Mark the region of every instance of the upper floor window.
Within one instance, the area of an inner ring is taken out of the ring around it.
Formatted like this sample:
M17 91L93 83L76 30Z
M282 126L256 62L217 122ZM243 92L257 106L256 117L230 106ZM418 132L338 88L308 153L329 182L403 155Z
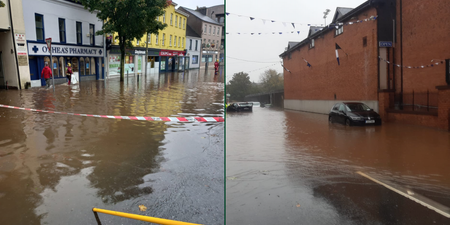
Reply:
M175 18L175 27L179 26L178 25L178 15L176 15Z
M210 24L209 29L209 34L211 34L211 30L213 29L211 29L212 27Z
M192 39L188 40L190 41L189 48L189 50L192 50Z
M183 18L183 29L185 29L185 18Z
M45 38L44 32L44 28L43 15L37 14L35 14L35 18L36 32L36 40L39 41L44 41L44 36Z
M165 43L165 34L163 34L162 40L162 44L164 47Z
M311 39L310 48L314 48L315 44L314 46L314 39Z
M181 47L184 47L185 39L183 36L182 42L181 46L182 45Z
M170 25L173 25L173 13L171 13L170 18Z
M158 41L159 35L157 34L155 34L155 44L158 45Z
M166 21L166 16L164 12L163 17L163 23L167 22Z
M174 39L174 46L177 47L177 36L175 36Z
M198 47L198 40L196 40L195 51L197 51Z
M147 41L150 45L151 44L152 34L149 34L148 38L147 36Z
M60 18L58 19L59 27L59 35L60 43L66 43L66 38L65 23L65 19Z
M205 24L204 31L205 35L207 32L207 25Z
M82 44L82 23L80 22L76 22L76 30L77 40L77 44Z
M169 46L172 46L172 35L170 35L169 42Z
M215 36L216 32L216 27L214 26L213 33Z
M343 26L338 27L335 31L335 34L336 36L342 34L343 32Z
M89 29L90 37L90 43L91 45L95 45L95 26L92 24L90 24L90 31Z

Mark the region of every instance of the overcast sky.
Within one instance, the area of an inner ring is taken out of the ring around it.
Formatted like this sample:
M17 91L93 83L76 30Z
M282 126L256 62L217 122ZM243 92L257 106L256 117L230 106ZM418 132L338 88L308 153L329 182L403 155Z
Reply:
M224 1L226 0L172 0L177 4L177 8L181 6L189 8L194 10L198 7L204 7L202 6L210 7L212 6L224 4Z
M326 20L327 25L330 23L335 13L336 7L345 7L354 8L365 2L365 0L297 0L226 0L226 12L231 13L226 18L226 30L229 34L226 37L226 73L227 83L232 77L234 73L241 72L246 72L249 74L251 81L258 82L261 73L268 69L275 69L282 74L282 69L279 56L285 49L289 41L294 41L299 42L306 38L309 30L308 25L295 25L295 28L289 23L285 26L280 22L288 22L309 24L324 24L323 13L327 9L331 10ZM277 32L277 34L245 35L238 35L237 32L244 33L253 33ZM254 17L253 21L248 17L239 17L232 14ZM294 34L278 34L278 32L289 32L294 31ZM273 22L267 21L263 23L262 19L274 20L279 22ZM264 63L248 62L249 61L265 62ZM300 34L296 33L300 30Z

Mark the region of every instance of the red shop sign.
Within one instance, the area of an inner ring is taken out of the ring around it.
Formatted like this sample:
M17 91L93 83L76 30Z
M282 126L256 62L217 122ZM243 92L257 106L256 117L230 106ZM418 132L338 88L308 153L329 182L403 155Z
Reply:
M175 51L165 50L161 50L159 54L161 56L184 56L185 54L185 52L183 51Z

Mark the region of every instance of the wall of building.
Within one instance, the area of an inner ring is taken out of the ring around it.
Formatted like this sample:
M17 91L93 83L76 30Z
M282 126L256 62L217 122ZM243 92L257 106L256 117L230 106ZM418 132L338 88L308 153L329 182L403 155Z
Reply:
M26 34L26 30L23 11L23 5L22 1L12 1L11 7L12 7L13 24L14 30L14 34L17 35L24 35ZM19 60L19 74L20 84L22 89L25 88L25 84L30 81L30 73L28 59L28 54L24 55L25 54L21 54L17 56ZM22 51L20 52L22 53L27 52L26 48L26 44L25 46L18 46L18 43L16 43L16 51ZM26 35L25 37L22 39L26 39ZM18 54L17 52L15 53Z
M7 30L10 29L10 21L9 8L8 1L6 0L2 2L6 3L5 4L5 7L0 7L0 30L3 29Z
M4 32L0 32L0 50L2 53L2 59L3 71L5 82L7 82L8 86L17 87L19 86L18 80L17 67L16 60L14 52L14 44L13 44L11 31L8 31Z
M336 37L334 29L315 39L315 46L311 49L308 44L294 50L288 55L283 58L284 66L292 72L284 71L285 103L285 108L289 108L307 111L328 112L332 106L337 101L367 101L371 107L377 109L375 102L378 100L378 45L376 36L377 24L376 20L344 26L344 32ZM362 20L368 18L373 15L377 15L376 9L370 8L357 15L358 20ZM339 51L340 65L337 63L335 51L335 42L343 49ZM367 38L367 46L363 46L363 38ZM308 67L304 59L305 59L312 65ZM346 22L357 21L355 19Z
M201 57L202 42L201 38L191 37L187 36L186 43L185 45L187 50L187 54L189 54L190 61L189 64L189 68L192 69L199 68L200 63L201 59L200 57ZM197 62L195 65L193 62L193 56L197 56L198 58ZM196 39L198 41L197 48L197 50L195 50L196 43ZM192 40L192 48L190 45L190 40Z
M403 43L403 65L410 66L420 66L430 64L432 60L439 63L443 60L450 58L450 43L446 37L450 37L450 29L448 29L448 22L450 18L450 6L448 0L421 1L417 0L413 1L397 0L397 15L396 26L397 36L396 34L397 43L395 50L395 64L402 64L401 53L401 40ZM445 61L444 64L439 64L438 66L426 67L422 69L413 69L403 68L403 88L404 92L425 92L429 90L437 93L436 86L447 85L445 81ZM401 89L401 68L395 68L396 84L396 92L399 93ZM402 12L400 12L400 3L402 6Z
M82 45L90 45L90 38L86 36L89 32L89 25L94 24L96 32L102 28L102 21L97 18L95 13L91 13L81 5L61 0L55 0L51 1L43 0L23 0L23 12L27 39L30 40L36 41L35 13L44 15L44 30L45 38L51 37L53 43L60 43L59 32L58 18L62 18L65 19L66 31L66 44L76 44L76 22L82 22ZM97 35L95 38L95 46L103 46L103 36Z

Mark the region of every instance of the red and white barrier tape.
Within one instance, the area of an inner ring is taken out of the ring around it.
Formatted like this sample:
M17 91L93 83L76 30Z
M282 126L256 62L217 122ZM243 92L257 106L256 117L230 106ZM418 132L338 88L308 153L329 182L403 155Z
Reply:
M40 112L49 113L60 114L80 116L91 117L109 118L114 119L140 120L149 121L163 121L170 122L168 121L179 122L196 122L194 121L201 122L224 122L224 118L222 117L150 117L128 116L120 116L102 115L82 114L62 112L43 110L32 109L13 106L5 105L0 104L0 107L14 109L18 109L28 111Z

